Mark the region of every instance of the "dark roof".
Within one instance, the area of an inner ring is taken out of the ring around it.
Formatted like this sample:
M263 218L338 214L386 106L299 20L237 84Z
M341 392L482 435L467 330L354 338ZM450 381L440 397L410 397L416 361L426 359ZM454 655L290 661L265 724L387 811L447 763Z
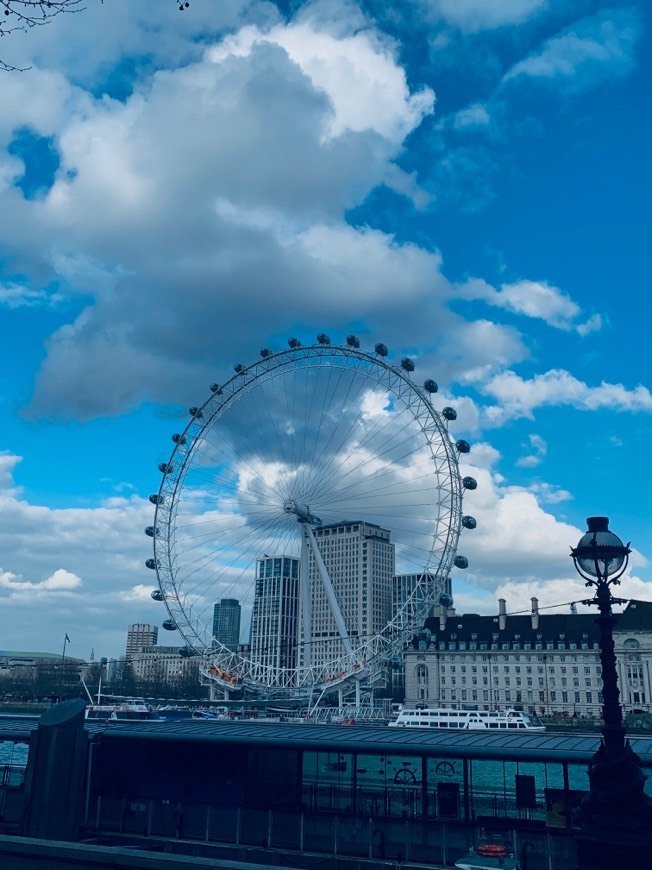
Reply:
M264 747L302 748L307 750L398 754L456 758L498 759L587 763L600 745L600 735L567 735L558 733L538 732L530 734L490 733L417 729L396 729L380 726L295 725L258 722L247 723L194 720L180 721L86 722L86 730L94 738L118 743L123 740L189 742L205 745L246 745ZM38 724L37 717L7 717L0 717L0 739L25 741ZM646 766L652 766L652 741L644 738L631 738L631 746Z
M620 617L616 627L616 631L639 631L652 630L652 602L636 600L631 600L623 613Z
M439 616L428 617L423 626L431 632L433 642L456 640L469 643L473 638L479 642L496 643L520 641L534 645L537 641L545 643L552 641L557 643L561 640L578 644L588 643L590 647L599 642L599 630L595 620L598 611L579 614L540 614L537 629L532 628L532 615L507 615L505 629L499 629L499 617L494 615L462 614L447 617L445 629L439 630ZM616 631L652 631L652 602L631 600L624 611L619 615ZM498 635L497 640L493 638L494 633Z
M595 620L595 613L585 614L540 614L538 628L532 628L532 619L530 615L507 615L505 629L500 630L498 617L473 614L454 615L447 618L444 630L440 632L438 616L426 618L424 627L431 631L433 641L449 641L453 640L469 642L473 639L490 643L513 642L518 640L531 643L562 640L561 635L565 641L580 644L584 641L591 645L598 642L599 632ZM498 635L497 641L492 638L494 634ZM471 638L475 634L478 638Z

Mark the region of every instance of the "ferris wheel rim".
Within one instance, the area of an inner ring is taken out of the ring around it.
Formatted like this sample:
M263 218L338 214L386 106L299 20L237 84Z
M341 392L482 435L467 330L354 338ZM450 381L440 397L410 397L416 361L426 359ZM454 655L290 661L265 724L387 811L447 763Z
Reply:
M166 466L158 493L154 521L154 559L158 583L168 611L177 628L191 648L219 663L218 682L224 682L224 676L239 675L238 684L278 687L284 680L293 686L302 688L333 684L368 673L373 661L390 653L399 642L395 639L415 629L407 617L408 608L414 605L413 595L390 621L379 631L355 648L353 656L339 658L343 667L329 676L312 668L296 668L289 674L269 666L259 666L252 671L249 657L213 642L209 651L201 641L188 616L178 588L172 547L176 514L187 473L193 458L195 443L216 424L235 403L254 389L259 382L303 363L306 368L333 365L335 360L356 361L361 367L354 372L381 385L401 384L412 398L416 397L421 413L427 417L431 435L413 414L429 449L435 437L439 449L443 449L444 476L448 482L450 504L448 520L443 531L444 539L437 550L442 553L437 565L423 565L423 585L445 581L451 570L460 532L462 491L457 458L447 427L434 407L425 388L419 387L410 377L409 371L391 363L379 354L371 354L357 347L319 344L295 345L263 356L248 366L236 366L236 372L220 386L212 384L211 393L202 405L191 410L191 418L176 442ZM161 527L165 527L166 535L158 534Z

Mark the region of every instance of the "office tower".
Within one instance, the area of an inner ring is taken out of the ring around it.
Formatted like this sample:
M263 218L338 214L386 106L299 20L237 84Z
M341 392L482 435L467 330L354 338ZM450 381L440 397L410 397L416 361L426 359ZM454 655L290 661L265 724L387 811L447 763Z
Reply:
M426 584L434 581L434 576L428 573L396 574L392 579L392 621L396 618L400 611L419 588L424 589ZM414 624L415 616L419 604L416 595L407 608L404 617L410 624ZM451 594L451 582L449 576L440 591ZM437 601L434 601L427 613L423 614L422 621L433 615Z
M156 644L158 636L158 627L147 624L133 624L128 627L125 659L130 661L139 653L143 646Z
M213 624L213 635L214 639L229 649L235 651L239 643L240 637L241 607L239 601L235 599L227 598L214 605Z
M278 668L295 669L298 663L297 652L299 609L299 560L288 556L265 557L258 561L252 618L251 641L251 660L259 664Z
M390 531L365 521L347 521L314 528L314 538L330 578L350 638L354 647L364 638L372 637L382 631L390 620L391 612L392 578L394 574L395 549L390 540ZM311 603L311 626L308 632L303 627L302 650L302 662L318 666L341 657L344 651L312 549L304 535L302 556L307 572Z

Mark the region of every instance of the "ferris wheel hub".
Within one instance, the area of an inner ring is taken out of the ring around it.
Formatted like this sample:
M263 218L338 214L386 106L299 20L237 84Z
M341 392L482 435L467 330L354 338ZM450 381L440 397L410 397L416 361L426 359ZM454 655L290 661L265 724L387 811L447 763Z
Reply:
M289 514L296 516L298 521L301 523L308 523L312 525L321 525L321 519L311 513L309 507L306 505L300 505L293 499L287 499L284 504L284 511Z

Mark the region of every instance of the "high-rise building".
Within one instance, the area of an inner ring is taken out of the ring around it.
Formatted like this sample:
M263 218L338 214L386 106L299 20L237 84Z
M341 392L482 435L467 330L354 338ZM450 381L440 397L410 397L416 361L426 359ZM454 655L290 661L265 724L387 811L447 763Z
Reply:
M392 579L395 568L395 549L390 540L390 531L374 524L362 521L346 521L317 527L313 531L316 543L329 576L347 631L355 646L358 639L372 637L382 631L390 619L392 599ZM304 535L302 562L307 568L312 607L310 637L304 635L302 639L302 662L319 666L340 657L344 652L337 627L311 546Z
M299 623L299 559L287 556L265 557L258 561L252 617L251 640L251 660L259 664L278 668L295 669L298 663L297 650Z
M426 584L434 582L434 576L428 573L396 574L392 579L392 620L396 618L401 610L409 602L405 615L409 622L413 622L419 603L418 598L415 594L418 589L424 589ZM449 576L440 591L451 594L451 582ZM423 615L422 620L433 615L433 607L437 604L436 600L427 613Z
M141 650L143 646L152 645L157 644L158 634L158 627L147 624L133 624L128 627L125 659L130 662Z
M238 600L229 598L225 598L214 605L213 622L213 635L214 639L229 649L235 651L239 643L240 637L241 607Z

